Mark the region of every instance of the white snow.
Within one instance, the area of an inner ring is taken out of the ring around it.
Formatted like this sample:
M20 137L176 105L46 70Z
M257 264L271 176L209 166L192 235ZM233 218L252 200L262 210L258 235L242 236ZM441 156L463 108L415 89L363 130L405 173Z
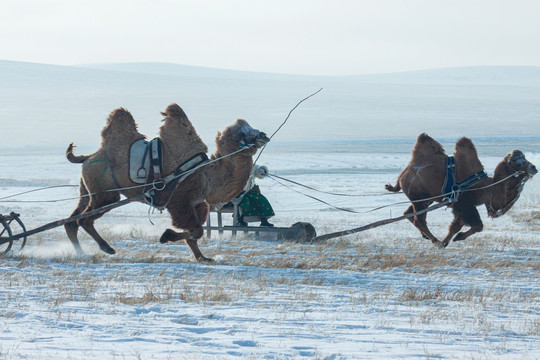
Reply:
M479 209L486 228L463 242L452 243L444 250L435 249L407 220L318 244L283 241L241 234L204 237L199 243L204 254L217 260L214 264L196 264L189 248L182 244L159 244L159 235L171 224L167 213L150 212L144 204L131 204L114 210L95 222L98 230L118 252L113 257L102 253L91 238L81 234L81 243L88 256L76 257L62 227L31 236L23 251L18 251L19 241L14 244L15 251L0 259L0 359L463 359L532 359L540 357L540 201L540 181L537 177L527 183L519 201L508 214L496 220L488 219L484 208ZM303 141L301 132L295 133L299 140L279 143L280 132L258 160L274 174L325 191L358 195L347 197L322 194L288 183L287 188L268 178L257 182L276 210L272 223L286 227L300 220L312 223L319 234L358 227L378 220L401 215L407 206L405 195L385 193L384 184L393 183L409 159L415 136L388 139L385 135L356 141ZM62 150L0 155L0 213L18 212L29 230L68 216L75 206L80 166L66 162ZM522 148L530 161L540 166L539 136L495 131L499 121L483 136L472 137L489 175L503 156L514 148ZM316 123L317 113L341 112L340 118L354 117L354 110L332 108L332 101L312 98L309 113ZM428 223L435 236L444 236L452 216L450 210L438 210L428 215ZM473 134L481 134L485 123L474 123L475 113L464 112L462 121L470 123ZM464 128L441 139L449 153L457 136L470 135ZM5 196L62 184L73 186L32 192L5 200ZM339 211L298 192L305 193L356 213ZM529 117L538 116L538 98L529 104ZM301 106L289 121L290 129L302 112ZM100 132L92 127L85 136L98 138ZM404 103L396 103L390 113L399 113ZM200 88L189 99L203 98ZM368 126L385 130L385 123ZM387 96L382 91L370 101ZM292 106L298 100L287 93ZM316 134L318 124L308 131ZM420 128L423 120L412 125Z
M74 257L72 247L61 228L30 237L25 250L5 256L0 265L0 356L7 359L23 358L94 359L104 358L149 359L316 358L320 359L409 358L521 359L538 357L540 319L538 269L540 249L537 178L528 183L520 200L510 214L493 222L485 218L486 231L462 243L453 243L442 252L420 237L407 221L319 244L308 244L258 240L241 235L233 239L227 234L200 241L204 253L217 259L217 264L196 264L190 250L185 245L161 245L156 239L169 224L167 214L150 214L155 225L149 224L146 206L137 204L114 210L97 221L98 227L119 253L111 257L100 252L93 240L83 236L82 245L89 254L86 258ZM263 158L273 173L324 190L375 196L337 197L293 187L339 206L365 211L381 205L404 201L403 195L381 196L384 183L394 181L409 154L324 153L299 155L296 167L281 152L268 149ZM321 233L351 228L398 214L408 205L400 204L374 212L355 214L339 212L267 179L258 182L276 209L275 225L287 226L297 221L309 221ZM79 166L65 162L61 155L52 156L0 157L4 172L14 173L33 164L37 171L18 174L18 179L42 185L35 174L47 174L47 168L58 168L44 177L58 178L75 185ZM25 203L1 204L2 213L18 210L29 229L68 216L76 200L57 203ZM58 199L76 196L76 187L30 193L16 199ZM434 233L443 235L452 214L444 210L428 215ZM39 186L1 186L1 197ZM490 173L498 159L488 157L483 160ZM540 155L527 154L530 159L540 164ZM523 221L520 216L537 215L529 222Z

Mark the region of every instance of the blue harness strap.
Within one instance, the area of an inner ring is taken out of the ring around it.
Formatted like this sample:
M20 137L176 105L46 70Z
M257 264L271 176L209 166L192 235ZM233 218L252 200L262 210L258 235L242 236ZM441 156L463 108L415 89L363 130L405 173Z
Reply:
M455 173L455 160L454 156L448 156L446 160L446 174L442 189L442 193L445 199L448 198L452 202L457 201L460 193L466 190L478 182L482 180L487 177L487 173L483 170L480 171L470 176L461 182L457 183Z

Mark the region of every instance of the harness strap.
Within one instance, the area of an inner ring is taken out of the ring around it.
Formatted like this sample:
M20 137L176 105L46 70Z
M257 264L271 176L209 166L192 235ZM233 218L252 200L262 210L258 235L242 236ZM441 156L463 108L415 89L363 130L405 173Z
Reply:
M173 173L153 183L150 189L144 192L144 196L147 203L161 211L166 207L173 192L181 182L185 180L188 176L192 174L194 169L200 166L204 163L208 162L208 156L204 153L198 153L179 166ZM155 186L158 181L162 185L159 189Z
M446 174L442 189L442 194L445 195L444 199L449 199L451 203L457 201L460 193L466 190L475 184L479 182L487 177L487 173L483 170L473 174L464 180L458 183L456 180L455 169L455 160L454 156L448 156L446 160Z
M148 146L149 148L148 144L145 148L144 153L141 159L141 163L139 168L137 171L136 175L138 179L147 180L148 176L148 172L146 168L145 167L146 160L148 156Z
M194 156L182 164L171 174L163 178L163 182L167 183L179 177L181 178L180 182L191 173L186 174L182 174L192 169L201 164L208 161L208 156L204 153L199 153Z
M445 161L445 165L446 171L445 178L442 189L442 194L452 194L453 190L452 190L455 183L456 183L455 174L455 158L452 156L448 156ZM448 198L452 201L450 197Z
M161 163L162 159L161 152L161 142L160 138L155 138L150 142L151 152L150 150L151 161L151 165L153 168L153 173L154 181L160 179L161 177Z
M492 203L493 201L493 189L491 189L491 193L490 200L489 204L485 204L488 210L488 215L493 218L499 217L505 214L518 200L526 182L531 178L526 175L516 187L516 191L517 193L515 197L507 204L501 209L495 210Z

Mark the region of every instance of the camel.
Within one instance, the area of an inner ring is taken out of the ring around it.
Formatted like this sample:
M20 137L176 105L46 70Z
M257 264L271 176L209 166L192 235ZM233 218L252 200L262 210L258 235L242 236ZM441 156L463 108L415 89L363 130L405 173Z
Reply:
M209 204L225 203L231 200L241 191L248 179L253 165L252 156L270 140L264 133L252 128L245 120L239 119L217 134L216 139L217 148L209 164L202 164L180 183L171 188L163 207L167 209L171 216L173 226L184 231L178 232L167 228L160 238L161 243L172 241L184 240L192 251L197 261L213 261L204 256L198 247L197 240L203 236L203 227L209 212ZM73 163L82 163L82 173L79 187L81 196L77 205L71 216L82 214L119 201L121 194L128 198L138 197L136 201L149 202L140 194L149 189L138 186L130 179L128 160L131 144L146 137L137 131L137 125L131 114L125 109L120 108L111 112L101 133L102 139L100 148L91 155L73 155L74 144L70 144L66 151L66 158ZM177 104L170 104L162 114L164 117L159 136L162 142L162 175L173 174L187 160L204 153L205 160L208 148L201 140L185 113ZM82 227L98 244L101 250L109 254L115 254L115 250L99 235L94 226L94 222L105 213L101 213L78 221L65 224L66 233L79 255L84 254L77 236L78 228Z
M398 177L396 185L386 184L386 190L396 192L402 190L412 203L404 213L405 215L423 210L430 206L434 201L441 202L448 197L451 201L448 206L452 208L454 218L449 227L449 232L441 242L429 231L426 220L427 213L408 218L411 222L420 232L424 238L431 240L433 244L441 248L446 247L452 239L456 241L464 240L473 234L483 231L483 224L476 207L484 204L490 217L494 218L504 215L514 204L517 200L525 182L538 172L536 167L526 159L524 154L518 150L514 150L505 156L503 160L496 166L493 178L483 172L483 166L478 157L476 149L473 143L469 138L463 137L456 142L454 155L455 163L455 177L458 184L469 178L474 174L479 174L477 181L466 190L453 194L444 194L443 187L446 183L447 156L442 145L423 132L418 137L412 153L411 161ZM471 228L464 232L459 232L466 225Z

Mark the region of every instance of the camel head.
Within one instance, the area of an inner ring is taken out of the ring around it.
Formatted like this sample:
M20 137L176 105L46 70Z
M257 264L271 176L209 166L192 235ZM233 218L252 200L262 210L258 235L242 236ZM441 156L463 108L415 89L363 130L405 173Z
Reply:
M502 181L500 185L493 187L491 203L487 205L489 216L495 218L505 214L513 205L519 197L525 183L528 180L538 172L534 164L528 161L520 150L513 150L511 153L507 154L503 160L499 163L495 169L493 179L494 183ZM501 181L510 176L507 180Z
M257 150L267 144L270 140L265 133L251 127L248 122L242 119L238 119L232 124L225 128L222 132L218 132L216 139L217 148L220 154L225 155L244 148L247 149L239 153L248 156L253 156Z

